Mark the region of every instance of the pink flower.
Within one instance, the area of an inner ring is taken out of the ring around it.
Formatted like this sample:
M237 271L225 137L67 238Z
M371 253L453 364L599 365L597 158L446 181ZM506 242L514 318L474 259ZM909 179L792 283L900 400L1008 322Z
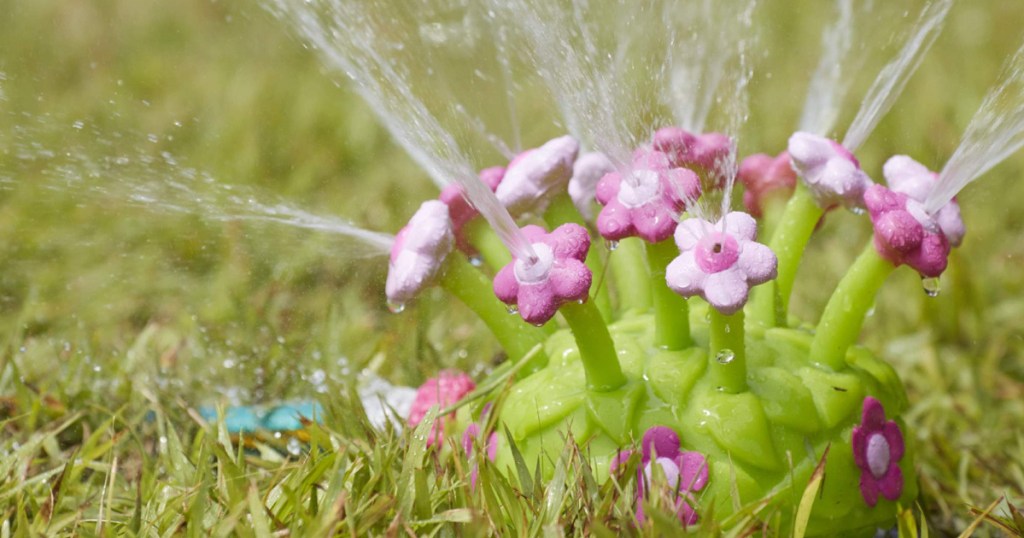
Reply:
M699 295L723 314L730 315L741 309L747 300L750 287L769 281L776 276L777 258L770 248L754 241L756 234L756 223L750 215L740 212L731 212L714 224L699 218L692 218L680 223L675 233L676 243L682 253L666 267L666 282L673 291L685 297Z
M462 447L472 466L470 477L471 488L475 488L479 471L478 463L474 462L475 454L473 448L475 443L482 443L483 433L479 424L475 422L469 424L463 434L462 441ZM497 456L498 444L499 439L496 432L491 432L486 441L486 456L489 461L494 462ZM484 411L479 419L481 423L486 422L486 418L489 406Z
M897 463L904 455L904 441L899 426L893 421L887 421L884 409L878 400L870 396L864 399L861 425L854 427L852 434L852 445L855 464L861 469L860 489L866 504L871 507L875 506L880 494L890 501L896 501L903 491L903 474Z
M509 163L503 179L494 192L497 197L514 217L525 213L542 214L555 194L566 192L568 183L573 173L573 167L579 148L578 142L570 136L563 136L551 140L539 147L522 153Z
M904 194L892 191L880 185L872 185L865 194L864 201L869 211L874 229L874 246L882 257L896 265L906 264L916 270L924 277L938 277L946 269L950 247L949 241L938 226L926 226L922 221L928 222L921 205Z
M480 213L470 204L463 194L462 188L456 183L451 183L441 191L439 199L448 206L453 230L455 236L456 244L460 251L470 254L475 253L475 249L469 244L467 239L462 233L462 228ZM480 170L479 177L493 192L498 186L506 173L506 167L497 166Z
M675 499L677 516L684 525L692 525L698 522L698 515L690 504L694 501L692 493L699 491L707 484L709 477L708 467L705 457L698 452L682 451L679 437L672 429L662 426L654 426L646 431L643 437L641 467L637 469L637 521L642 524L646 518L641 500L653 494L652 488L653 466L658 465L662 470L670 490L664 493ZM612 461L611 468L612 473L632 455L631 449L619 453Z
M408 419L408 426L414 428L420 424L428 411L435 406L443 409L456 403L466 395L475 389L475 384L468 375L457 370L443 370L437 377L428 379L417 391L415 399L410 409ZM454 414L447 417L440 417L435 423L428 441L428 446L440 444L443 438L444 422L454 420Z
M819 206L826 209L841 204L848 208L856 208L863 207L863 193L872 183L869 177L861 170L859 162L848 150L838 143L823 137L803 132L796 132L789 138L788 149L793 168L804 180Z
M431 200L423 203L407 224L396 236L391 252L385 290L389 302L397 305L401 305L412 299L423 289L433 284L439 275L445 259L452 248L454 237L448 207L440 201Z
M732 142L729 137L721 133L707 133L696 135L678 127L667 127L656 130L653 139L653 148L668 155L672 167L681 167L697 169L708 172L712 171L727 159L732 148Z
M607 174L615 171L614 165L605 154L598 152L590 152L579 156L573 167L573 174L568 185L568 192L575 205L583 217L589 221L593 218L592 204L595 200L595 196L598 182Z
M517 307L523 320L536 325L545 323L555 314L560 306L570 301L583 301L587 299L592 277L591 273L584 263L590 244L590 237L585 228L569 222L548 233L540 226L530 225L522 228L522 232L531 243L538 259L534 261L515 259L499 271L494 279L494 291L499 299L509 305Z
M632 236L638 236L652 243L663 241L670 236L675 228L678 215L700 195L700 180L694 172L688 169L671 166L666 154L655 151L644 151L634 156L632 170L624 175L616 171L605 175L597 185L596 195L598 202L604 206L597 219L598 230L605 239L618 240Z
M908 196L908 208L913 207L910 211L921 221L922 225L931 230L939 229L953 247L959 246L966 231L957 202L952 200L933 213L926 213L921 205L925 202L937 185L938 175L908 156L898 155L890 158L883 167L883 173L891 190Z
M740 166L737 176L746 188L743 197L743 204L750 214L756 217L760 217L762 213L762 207L765 199L770 196L780 196L789 197L795 188L797 176L792 167L788 152L784 151L775 157L765 154L757 154L751 155L744 159Z

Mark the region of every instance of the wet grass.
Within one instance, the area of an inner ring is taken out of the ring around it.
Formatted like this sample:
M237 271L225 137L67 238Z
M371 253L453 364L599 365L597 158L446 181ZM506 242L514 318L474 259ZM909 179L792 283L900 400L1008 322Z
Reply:
M366 108L270 17L245 1L186 1L8 2L0 11L0 364L0 536L81 535L566 534L610 535L632 531L628 485L595 483L578 449L568 444L554 481L538 480L528 467L506 475L484 464L477 488L469 487L467 462L454 450L428 453L414 435L377 432L368 426L349 388L352 375L367 368L398 384L416 385L445 365L479 372L496 358L495 344L465 310L433 292L400 317L388 314L381 299L384 260L353 260L346 242L305 231L218 222L125 202L123 184L140 170L156 181L190 167L263 196L277 195L315 213L344 216L371 229L394 232L423 199L437 195L429 181L387 137ZM1021 535L1024 482L1024 218L1019 210L1024 159L1018 155L960 196L969 233L935 299L927 299L911 271L900 271L885 288L861 340L894 364L907 384L912 407L906 417L918 449L922 496L900 522L904 534L957 535L976 522L978 535ZM896 107L861 151L863 164L876 175L885 156L902 151L934 166L946 159L1005 58L1019 43L1024 6L1008 1L958 5L945 32ZM796 121L805 78L815 61L816 27L782 1L766 2L765 48L774 51L756 84L745 147L777 152ZM323 426L311 426L309 448L294 456L271 439L240 448L219 425L204 425L194 409L203 404L270 403L291 398L317 398L328 410ZM836 216L818 234L799 279L796 312L813 320L839 276L867 238L866 225L849 216ZM17 153L80 150L98 158L128 156L141 168L111 166L64 188ZM703 531L738 536L761 533L755 504L720 529L706 522ZM657 517L651 534L670 532L671 519ZM147 156L159 162L165 151L179 164L145 165Z

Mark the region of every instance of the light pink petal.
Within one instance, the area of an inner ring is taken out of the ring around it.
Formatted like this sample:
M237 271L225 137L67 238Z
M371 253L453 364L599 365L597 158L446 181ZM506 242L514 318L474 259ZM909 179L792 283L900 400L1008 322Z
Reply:
M661 176L662 187L672 204L676 210L681 210L696 201L699 197L701 193L700 178L696 173L691 170L684 168L673 168Z
M675 241L678 248L682 251L691 250L695 248L706 232L712 229L712 225L703 219L695 218L691 218L681 222L677 227L675 231Z
M510 163L501 182L495 191L497 197L514 216L526 213L539 213L545 209L551 196L557 193L566 191L568 182L572 175L574 162L579 148L578 142L570 136L564 136L549 141L540 147Z
M800 175L805 175L808 170L822 165L829 159L834 157L836 153L834 148L828 139L814 134L803 132L796 132L789 138L787 150L789 154L794 168Z
M724 315L730 315L740 310L748 299L749 287L743 274L734 268L726 270L709 275L705 279L703 296L707 302Z
M773 251L765 245L751 241L745 241L740 244L740 254L736 265L746 276L749 285L758 285L776 278L778 260Z
M746 213L733 211L729 213L722 219L724 222L724 229L725 233L732 235L738 240L754 241L756 238L757 228L757 224L753 217Z
M883 174L891 190L905 194L922 204L934 188L936 183L935 176L928 168L906 155L896 155L887 160L883 167Z
M935 218L940 228L952 247L957 247L961 244L966 231L964 223L961 216L959 206L956 201L950 201L935 214Z
M591 205L594 201L598 184L605 175L615 171L615 167L607 156L599 152L590 152L582 155L574 162L573 173L568 185L568 193L573 200L574 204L583 216L589 220L592 216L592 209Z
M702 293L706 275L697 265L693 250L687 250L670 262L666 269L666 285L676 293L685 297L691 297Z

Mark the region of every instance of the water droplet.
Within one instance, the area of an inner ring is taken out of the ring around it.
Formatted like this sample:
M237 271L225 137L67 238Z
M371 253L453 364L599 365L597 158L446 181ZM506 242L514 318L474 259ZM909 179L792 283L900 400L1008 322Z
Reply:
M586 302L586 299L580 299L576 301L577 304L582 305Z
M860 207L853 207L849 210L853 213L857 215L862 215L866 213L865 209Z
M940 293L941 289L940 282L938 278L923 278L922 283L925 294L929 297L937 297Z
M728 364L732 362L735 358L735 353L730 349L726 348L719 351L716 356L716 360L721 364Z
M725 333L728 334L731 332L731 326L727 325L725 325L724 330Z
M235 361L231 359L225 359L222 364L224 368L229 369L233 368L235 365Z
M404 311L406 306L404 303L388 300L387 302L387 306L390 312L396 314L400 313Z
M483 258L478 254L474 254L476 255L469 256L468 260L471 265L475 267L481 267L483 264Z
M75 121L73 124L73 128L77 130L80 130L84 128L84 124L80 119L79 121Z
M517 305L507 305L506 308L506 312L507 310L508 314L513 315L518 314L518 309Z
M605 243L606 247L609 251L613 251L617 249L619 244L619 242L615 240L606 240Z

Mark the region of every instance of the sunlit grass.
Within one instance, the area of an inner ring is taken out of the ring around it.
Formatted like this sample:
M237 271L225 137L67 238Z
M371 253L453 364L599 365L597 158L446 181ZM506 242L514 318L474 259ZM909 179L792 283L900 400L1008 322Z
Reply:
M351 260L344 241L308 232L217 222L130 206L114 192L98 196L39 188L39 171L18 161L14 147L35 142L58 151L73 141L91 153L170 154L226 184L254 186L316 213L343 216L368 228L393 232L435 188L375 123L371 113L274 20L249 2L192 0L187 2L36 0L0 8L0 324L0 535L256 535L393 534L464 535L616 534L633 531L631 481L594 482L583 450L568 442L553 480L541 481L530 466L508 472L482 464L477 488L469 487L469 467L454 439L446 451L427 451L418 436L370 429L350 388L352 375L367 367L395 383L415 385L447 365L478 373L498 359L494 342L461 306L432 291L400 317L389 314L382 301L384 260ZM922 496L900 521L902 533L958 534L977 520L979 535L1024 532L1019 509L1024 502L1024 216L1023 158L1016 156L959 197L970 234L953 259L938 299L927 299L915 275L901 270L886 286L861 340L895 365L908 386L911 408L906 418L917 446ZM947 158L1006 56L1020 43L1024 6L1007 1L955 6L949 26L895 108L861 151L866 170L877 171L886 156L903 151L932 166ZM740 151L778 151L795 124L807 73L816 60L817 27L783 1L765 1L764 49L775 51L754 85L752 117ZM317 398L327 411L323 426L310 426L311 442L298 457L271 445L238 446L220 425L202 425L195 410L201 405L273 403L291 398ZM839 277L867 238L867 226L853 217L836 215L821 230L801 271L795 312L813 320ZM705 517L701 531L739 536L759 531L768 509L755 503L719 528ZM640 533L669 533L677 523L665 515ZM25 135L11 126L34 123L45 128Z

